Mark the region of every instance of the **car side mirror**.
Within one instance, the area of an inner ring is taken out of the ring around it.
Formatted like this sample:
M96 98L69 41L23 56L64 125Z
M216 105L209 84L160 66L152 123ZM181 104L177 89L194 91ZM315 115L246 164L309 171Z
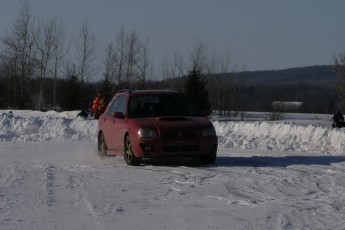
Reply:
M114 112L113 115L113 117L119 119L123 119L124 117L123 113L121 112Z

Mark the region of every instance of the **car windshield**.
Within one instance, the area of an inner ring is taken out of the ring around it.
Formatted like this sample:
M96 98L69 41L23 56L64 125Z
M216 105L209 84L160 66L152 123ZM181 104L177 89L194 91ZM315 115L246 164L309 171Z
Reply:
M174 116L201 116L196 106L183 95L175 94L177 95L170 95L134 96L131 98L129 106L129 117L132 118L153 117Z

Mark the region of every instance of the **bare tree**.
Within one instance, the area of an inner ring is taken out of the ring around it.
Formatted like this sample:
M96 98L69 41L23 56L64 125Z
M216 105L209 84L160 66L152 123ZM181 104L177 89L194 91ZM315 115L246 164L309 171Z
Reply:
M38 57L39 73L40 71L39 78L39 98L38 109L40 110L42 109L43 89L43 82L46 77L47 73L47 69L53 57L54 49L54 32L56 25L56 21L52 19L45 23L41 22L40 30L38 38L36 41L36 47L38 51Z
M109 76L108 77L110 80L115 78L115 72L116 70L114 64L115 62L114 58L115 60L114 48L112 44L109 44L105 50L106 55L103 63L105 72L104 73L105 76Z
M171 59L169 55L164 56L166 57L161 61L161 73L162 79L164 83L164 87L167 88L178 89L179 87L177 78L183 76L185 72L185 64L183 59L181 55L178 55L176 51Z
M114 48L112 44L109 44L106 49L105 52L106 54L105 59L103 63L104 67L104 72L103 77L101 80L101 86L104 92L106 101L110 102L109 101L113 95L114 89L114 85L112 81L114 80L115 76L115 72L116 70L114 65L115 61L114 60L115 56L114 52Z
M59 74L59 71L63 64L63 60L66 55L67 55L68 49L69 48L65 48L65 31L61 23L60 23L56 21L56 23L54 23L53 32L54 39L53 40L53 58L52 62L53 68L53 106L56 111L57 107L57 82Z
M90 31L89 27L87 22L83 23L80 29L79 38L76 45L77 45L77 56L79 68L79 75L82 84L86 81L88 81L90 77L96 73L98 69L95 66L95 62L94 64L96 52L95 54L96 48L96 37L94 33L90 32Z
M95 65L96 47L96 39L95 34L91 32L87 23L83 23L80 29L79 38L76 44L77 47L78 75L80 79L81 97L81 107L86 107L88 103L87 94L85 87L85 83L89 80L89 78L97 73L98 69Z
M19 14L14 23L11 31L9 31L5 37L1 39L4 46L3 59L7 64L8 73L10 74L11 84L9 84L11 88L10 90L12 95L13 101L12 106L15 108L23 108L27 107L29 102L28 98L29 92L29 82L33 75L33 71L35 56L34 42L36 39L37 34L34 22L36 21L31 15L29 4L29 1L23 1Z
M113 63L116 69L115 80L115 84L117 84L119 88L122 88L124 84L125 69L126 57L126 49L128 41L127 40L126 32L124 26L122 26L116 37L116 43L114 49L114 63Z
M147 39L146 42L143 44L142 45L140 55L140 64L138 65L139 73L138 78L138 82L139 88L143 89L144 88L146 87L145 84L148 79L152 73L152 63L150 59L149 48L149 42Z
M126 81L129 87L131 87L131 84L134 78L138 75L135 68L138 64L139 60L138 60L140 52L140 48L141 48L139 39L137 34L133 31L132 32L128 34L128 38L127 57L127 61L126 66L127 64L126 71Z
M114 48L113 49L112 65L114 66L114 83L120 88L128 87L129 88L134 86L143 87L148 76L151 72L151 64L148 46L148 39L144 44L140 39L138 34L134 31L130 32L126 32L125 28L123 25L117 34L115 44L110 46Z

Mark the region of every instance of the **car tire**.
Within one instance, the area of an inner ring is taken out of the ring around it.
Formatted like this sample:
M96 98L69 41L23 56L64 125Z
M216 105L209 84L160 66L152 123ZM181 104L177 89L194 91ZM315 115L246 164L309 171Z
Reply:
M214 164L216 160L216 154L212 154L214 155L204 155L200 156L200 162L203 164Z
M130 136L127 136L125 140L125 143L124 158L127 165L136 166L140 165L141 161L141 158L137 158L135 155L131 145Z
M107 155L107 150L108 150L104 137L103 133L101 132L98 137L98 153L100 157L103 157Z

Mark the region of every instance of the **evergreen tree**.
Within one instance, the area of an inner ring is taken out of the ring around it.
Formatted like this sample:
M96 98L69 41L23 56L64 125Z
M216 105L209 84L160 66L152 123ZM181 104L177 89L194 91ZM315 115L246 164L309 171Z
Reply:
M334 72L336 73L338 77L338 81L334 84L335 91L337 92L339 100L339 106L338 108L343 110L344 112L345 104L345 54L340 54L339 56L335 58L335 62L333 68Z
M68 77L65 85L63 97L61 106L63 110L68 110L68 111L72 110L76 110L81 109L80 106L80 100L81 102L80 93L80 82L77 76L73 74L72 74L68 76Z
M112 84L110 78L108 74L104 74L103 79L101 81L101 89L103 89L106 102L109 103L112 98L113 98L114 94L114 90L112 86Z
M201 77L200 71L196 70L196 68L193 68L193 69L185 79L185 82L184 87L186 96L190 98L197 106L200 110L204 110L211 111L211 107L210 102L209 93L207 89L205 80Z

